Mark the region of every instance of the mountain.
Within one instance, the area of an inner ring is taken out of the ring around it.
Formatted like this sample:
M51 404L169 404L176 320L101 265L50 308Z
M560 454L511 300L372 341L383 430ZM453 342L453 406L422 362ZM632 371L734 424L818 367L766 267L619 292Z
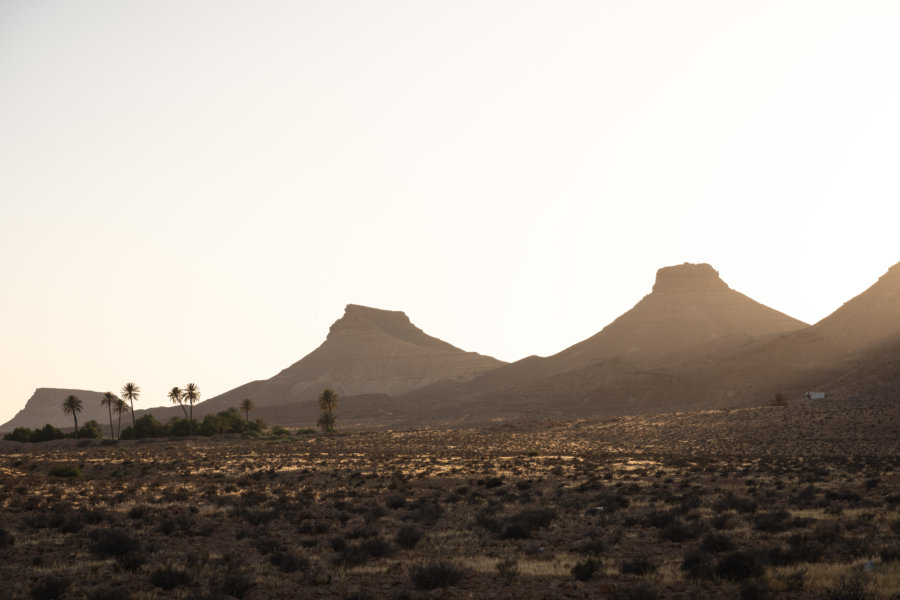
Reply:
M415 326L403 312L383 310L351 304L346 307L343 317L332 325L325 341L314 351L268 380L249 383L199 404L200 413L221 410L238 404L245 397L251 397L257 407L313 401L323 389L330 388L342 397L370 394L401 395L441 381L466 381L505 364L499 360L473 352L466 352L427 334Z
M493 411L502 415L556 413L574 416L682 409L706 404L703 379L709 375L692 372L728 355L787 333L808 329L805 323L765 306L730 288L709 264L683 264L659 269L651 293L597 334L550 357L530 357L492 371L465 384L453 386L443 384L411 393L408 398L412 404L449 417L475 418Z
M23 408L9 421L0 426L0 431L6 432L11 431L18 427L27 427L33 429L41 427L48 423L61 428L74 427L72 416L63 414L62 403L70 395L74 395L82 400L83 410L78 416L79 425L95 418L101 426L108 425L109 419L107 408L101 405L102 393L93 391L76 389L38 388Z
M893 266L872 286L846 303L836 311L813 326L813 331L824 338L831 340L848 352L859 352L868 350L900 340L900 263Z
M621 357L636 365L650 367L697 358L697 354L726 352L771 335L806 328L805 323L765 306L730 288L710 264L685 264L658 269L652 292L631 309L595 335L559 353L554 359L569 368L585 365L598 358Z

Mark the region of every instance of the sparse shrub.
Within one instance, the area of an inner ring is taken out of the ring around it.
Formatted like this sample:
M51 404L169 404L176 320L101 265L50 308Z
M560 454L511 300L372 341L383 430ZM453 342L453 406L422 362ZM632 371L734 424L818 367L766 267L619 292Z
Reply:
M718 530L732 530L736 528L738 521L731 513L724 513L723 514L719 514L712 518L711 523L712 527Z
M889 563L896 562L900 561L900 546L896 545L892 545L884 548L880 551L879 555L883 563ZM0 546L2 546L1 542Z
M791 572L780 575L774 575L772 578L772 589L781 592L795 592L803 590L805 585L806 569L801 569L796 571Z
M61 533L71 534L76 533L82 530L84 526L84 517L79 513L75 513L66 517L58 528Z
M393 494L386 497L384 501L386 508L394 510L399 509L405 507L406 503L406 497L398 494Z
M339 552L345 548L346 548L347 544L346 540L342 537L338 536L332 536L328 541L328 546L336 552Z
M636 575L641 576L655 572L659 566L645 556L640 556L624 561L622 564L620 571L624 574Z
M700 548L703 552L712 553L717 553L730 551L734 549L735 545L731 538L726 535L715 533L710 533L705 536L701 543Z
M144 520L152 514L152 509L148 506L144 504L138 504L133 507L129 510L127 514L128 518L135 520Z
M44 578L32 586L30 592L31 597L35 600L56 600L62 597L71 585L71 579L67 576L60 574L56 574Z
M6 548L14 546L16 542L15 536L6 529L4 528L0 528L0 548Z
M146 556L139 552L128 552L116 558L116 568L129 572L135 572L146 563Z
M622 585L615 591L614 600L658 600L659 596L655 589L647 582L639 581L641 582L634 582Z
M424 534L421 530L413 526L404 526L399 529L395 537L395 540L398 545L405 549L413 549L423 536Z
M779 509L758 514L754 517L754 528L759 531L774 533L786 531L790 528L790 513L783 509Z
M236 598L244 598L256 585L254 581L247 575L241 572L229 572L222 580L218 587L219 591Z
M765 582L758 579L750 579L743 582L739 588L740 600L766 600L772 596L771 590Z
M510 585L519 576L519 566L518 559L512 556L510 556L499 560L496 564L496 569L504 585Z
M715 576L715 571L711 555L698 551L692 551L686 555L681 565L681 569L689 579L710 579Z
M784 394L780 393L775 393L770 402L770 406L780 406L782 407L787 405L787 399Z
M140 541L129 532L120 528L112 528L108 529L95 531L91 534L94 541L92 546L92 550L99 558L118 557L131 553L138 553L141 548Z
M276 552L283 551L284 549L283 544L275 538L268 535L261 535L250 542L258 552L264 556Z
M106 585L93 589L88 596L89 600L129 600L131 597L131 593L127 590L123 588L110 585Z
M51 468L50 475L57 477L70 478L78 478L82 477L82 472L78 466L70 465L61 465Z
M824 521L817 524L813 531L813 538L818 541L825 544L834 544L842 538L842 530L840 524L834 521Z
M153 570L150 575L150 581L155 586L168 591L180 586L189 584L192 580L192 576L186 571L178 567L171 565L167 565Z
M590 579L598 569L600 565L596 560L590 558L586 560L576 563L570 571L574 578L579 581L586 581Z
M598 556L603 554L606 550L606 544L598 536L597 538L595 533L592 537L581 542L575 547L575 551L581 554L584 554L592 556Z
M747 514L751 514L755 512L757 508L757 503L754 499L739 497L730 492L723 496L712 505L713 510L720 513L730 510L734 510L740 513Z
M861 573L856 573L843 577L834 587L826 589L825 596L826 600L872 600L876 597L867 581Z
M715 573L718 577L735 581L743 581L748 579L761 577L764 573L764 569L757 557L745 551L735 551L724 556L717 563L715 569Z
M458 583L463 577L463 571L453 563L443 560L438 560L420 565L415 565L409 569L409 575L411 580L417 589L422 590L432 590L452 586Z
M355 543L346 545L343 549L339 551L335 561L338 564L342 564L348 566L357 566L372 558L379 558L385 556L389 553L390 549L387 543L382 539L378 537L374 537Z
M292 573L298 571L306 572L310 566L310 560L306 557L301 557L289 551L275 551L271 555L268 561L280 571L286 573Z
M678 543L697 538L706 528L702 522L698 522L687 524L680 521L675 521L664 529L659 532L659 538Z
M501 538L506 539L526 539L536 530L546 527L558 516L555 510L544 508L538 509L527 509L510 516L505 519L503 528L501 534Z

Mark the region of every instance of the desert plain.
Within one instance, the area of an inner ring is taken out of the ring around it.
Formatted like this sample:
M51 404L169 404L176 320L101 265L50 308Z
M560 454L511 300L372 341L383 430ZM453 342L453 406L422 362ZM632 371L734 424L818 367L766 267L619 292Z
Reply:
M0 597L9 598L113 600L117 599L416 598L609 598L613 599L726 598L900 598L900 409L896 402L841 398L762 407L581 420L500 422L477 428L356 431L328 435L308 431L246 440L236 436L125 441L65 440L35 444L0 442Z

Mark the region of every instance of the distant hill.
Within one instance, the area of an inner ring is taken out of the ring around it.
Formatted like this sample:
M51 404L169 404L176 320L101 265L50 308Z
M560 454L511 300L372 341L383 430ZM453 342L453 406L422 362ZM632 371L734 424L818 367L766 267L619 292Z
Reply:
M23 408L9 421L0 426L0 431L4 432L11 431L18 427L27 427L33 429L41 427L48 423L61 428L74 427L72 416L64 415L62 407L63 401L70 395L74 395L82 399L83 411L78 415L79 425L91 419L96 419L101 425L108 425L109 417L107 409L101 405L102 393L88 390L52 388L38 388Z

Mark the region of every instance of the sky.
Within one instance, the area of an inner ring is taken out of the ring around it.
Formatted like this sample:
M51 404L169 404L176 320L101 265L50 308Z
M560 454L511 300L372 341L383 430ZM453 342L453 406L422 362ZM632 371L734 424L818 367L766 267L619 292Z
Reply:
M348 303L404 311L419 328L459 347L508 360L555 353L599 331L650 292L657 268L687 262L709 262L732 288L805 322L815 323L870 286L900 258L897 229L900 218L900 4L893 1L466 1L66 1L2 0L0 4L0 424L15 415L38 386L117 391L130 380L142 387L141 408L166 404L166 390L196 381L206 399L252 380L268 378L317 348Z

